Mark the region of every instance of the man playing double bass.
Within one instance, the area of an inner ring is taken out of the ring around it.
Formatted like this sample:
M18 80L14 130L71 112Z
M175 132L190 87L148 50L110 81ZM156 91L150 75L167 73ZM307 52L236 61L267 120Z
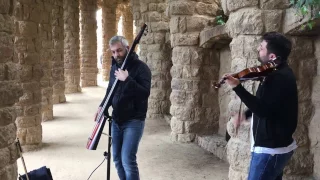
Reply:
M287 60L291 50L291 43L286 37L279 33L275 32L270 32L263 35L261 44L258 48L259 54L259 60L263 65L276 58L281 61L276 70L266 76L260 83L255 96L251 94L241 85L239 80L227 74L224 76L228 85L232 88L242 101L248 108L242 117L251 119L251 161L249 171L248 180L281 180L283 175L283 170L286 165L292 156L294 151L297 147L296 142L292 136L296 129L298 116L298 97L296 79L292 70L287 64ZM243 120L238 117L236 125Z
M110 49L112 52L112 67L111 67L109 84L104 98L100 105L96 116L100 111L109 93L116 78L119 80L112 96L105 109L104 114L108 117L108 109L111 105L113 109L112 116L111 134L112 138L112 149L113 159L120 180L139 180L139 172L136 160L136 156L138 149L139 143L143 133L150 92L151 86L151 72L148 66L138 58L137 54L133 52L127 59L125 71L121 70L120 68L126 57L129 51L128 41L123 36L115 36L110 39L109 44Z

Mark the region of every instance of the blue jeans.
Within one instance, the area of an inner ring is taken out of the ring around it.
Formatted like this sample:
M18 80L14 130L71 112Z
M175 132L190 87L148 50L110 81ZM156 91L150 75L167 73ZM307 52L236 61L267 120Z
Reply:
M143 133L144 127L145 122L140 120L135 119L128 121L119 124L112 120L111 132L112 140L112 148L113 160L120 180L139 180L139 172L136 160L136 155L138 150L138 146Z
M249 173L248 180L282 180L283 172L283 170L286 165L292 156L293 155L293 151L291 151L291 152L283 154L277 154L273 155L261 153L253 153L251 154L252 156L251 160Z

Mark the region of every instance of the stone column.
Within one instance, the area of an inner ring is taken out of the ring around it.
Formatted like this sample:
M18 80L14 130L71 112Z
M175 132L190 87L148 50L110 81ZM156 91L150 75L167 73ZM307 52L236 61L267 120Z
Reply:
M19 65L11 75L14 77L18 76L23 88L23 95L16 104L16 106L19 111L16 119L17 135L20 140L21 144L25 150L31 150L41 146L42 138L41 113L41 97L40 80L43 75L43 71L41 68L40 60L41 38L39 38L38 28L41 18L41 7L38 2L18 0L14 2L16 6L15 11L15 38L14 42L15 48L15 54L16 60Z
M79 0L64 0L64 38L65 36L64 43L64 76L66 82L65 93L72 93L81 92L80 81L80 70L79 51L80 47L79 36Z
M201 30L205 28L208 23L213 23L213 16L216 16L218 9L218 1L198 2L189 0L185 1L169 1L169 13L171 16L170 22L171 44L173 48L172 59L173 66L171 72L172 79L171 84L172 91L170 95L171 104L170 111L172 116L171 121L171 127L172 131L171 136L173 141L189 142L194 140L196 133L211 133L217 129L219 116L219 108L217 96L217 92L210 86L212 77L217 77L219 72L219 58L210 50L199 48L199 35ZM158 27L164 26L160 24Z
M52 57L53 55L52 62L52 67L53 87L53 103L56 104L65 102L66 100L64 92L65 92L64 71L64 30L63 11L64 13L63 6L63 0L55 0L53 4L52 15L51 13L52 23L52 32L53 48L54 46Z
M116 9L117 5L115 0L111 0L104 3L103 2L102 9L102 23L103 41L102 70L102 76L103 80L108 81L109 79L110 70L111 64L111 58L112 54L110 50L108 50L109 48L109 40L114 36L117 34L117 26L116 13Z
M123 7L121 13L122 11L122 19L123 23L122 24L123 30L123 34L126 38L131 46L132 43L134 38L133 33L133 13L131 11L131 7L129 6L129 2L128 4L124 4L122 5Z
M40 55L41 67L44 73L40 81L42 98L41 108L42 116L42 121L52 120L53 118L53 101L52 99L53 93L52 66L52 55L53 51L52 30L51 19L52 9L52 5L50 0L43 0L43 2L41 10L41 22L39 26L39 32L41 40L41 48Z
M320 129L320 120L319 122L320 114L320 63L320 36L318 36L314 43L315 51L315 56L317 59L317 72L315 77L313 80L312 101L313 105L314 103L315 110L314 114L310 123L309 129L309 133L311 144L311 150L314 155L314 164L313 171L315 180L316 179L320 179L320 171L319 173L320 165L320 141L319 137Z
M21 87L19 83L19 77L16 70L18 70L20 66L16 56L14 60L14 20L12 14L13 6L12 1L2 1L0 4L0 71L0 132L0 155L1 159L0 164L0 180L10 180L17 179L17 166L16 161L18 157L17 151L14 141L15 143L17 129L14 123L17 115L16 109L12 106L18 101L19 101L19 97L23 95Z
M95 86L97 85L97 75L98 71L97 64L97 37L96 33L97 25L96 18L97 4L97 0L80 0L80 61L81 83L82 87Z
M165 115L169 115L170 105L170 99L169 99L171 91L170 84L171 80L170 69L172 65L171 57L171 53L169 33L169 23L170 19L165 15L165 12L167 5L165 2L154 3L146 0L141 0L140 3L141 20L148 25L148 31L147 35L141 39L140 46L140 58L147 63L152 73L152 86L151 93L149 99L149 106L148 113L147 117L152 118L164 118ZM139 32L141 29L141 23L135 28Z
M286 177L292 179L297 178L306 179L312 174L313 168L313 156L310 150L309 130L308 127L310 127L310 122L314 113L314 106L311 99L312 97L312 82L317 73L316 65L318 60L314 57L313 38L309 38L306 36L300 36L298 37L292 37L291 39L293 48L291 54L289 58L289 64L293 69L297 79L298 91L299 102L298 117L298 123L296 131L293 136L297 143L298 147L295 151L293 156L287 167L285 169L285 173Z

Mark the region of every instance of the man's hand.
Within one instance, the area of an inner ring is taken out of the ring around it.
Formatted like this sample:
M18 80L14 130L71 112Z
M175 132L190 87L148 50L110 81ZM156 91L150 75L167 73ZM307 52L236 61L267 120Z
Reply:
M116 70L114 75L117 77L115 78L117 78L121 81L125 81L129 74L127 70L124 71L119 68L120 69Z
M97 121L97 117L101 110L101 107L99 107L95 115L94 121Z
M226 78L225 82L232 88L233 88L240 84L240 80L233 77L229 74L226 74L222 77Z

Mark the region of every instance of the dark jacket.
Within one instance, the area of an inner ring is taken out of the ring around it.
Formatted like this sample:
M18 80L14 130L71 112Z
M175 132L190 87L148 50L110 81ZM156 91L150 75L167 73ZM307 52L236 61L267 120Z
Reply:
M253 122L253 134L255 142L254 146L257 146L270 148L285 147L289 145L293 142L292 136L296 129L298 118L298 96L296 80L292 69L285 63L278 66L277 70L269 74L260 84L257 91L256 96L254 96L247 91L241 84L234 88L233 89L243 102L249 109L246 113L247 119L254 113Z
M138 55L136 53L132 53L132 55L128 59L125 66L129 73L129 75L125 81L118 81L112 96L111 97L112 101L109 101L105 109L104 114L108 114L108 110L111 105L113 109L112 116L113 120L120 122L126 121L132 119L145 120L148 106L148 98L150 94L151 84L151 72L148 66L142 61L138 59ZM121 67L112 57L112 66L110 71L110 75L109 84L104 98L100 105L102 107L110 91L115 80L115 71Z

